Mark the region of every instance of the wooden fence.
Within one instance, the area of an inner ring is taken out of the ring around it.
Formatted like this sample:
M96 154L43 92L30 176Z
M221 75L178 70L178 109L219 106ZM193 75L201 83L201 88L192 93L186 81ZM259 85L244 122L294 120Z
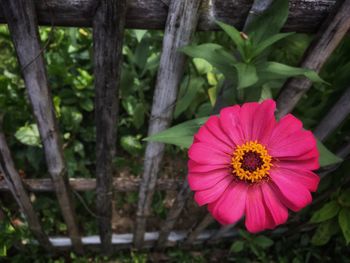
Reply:
M71 249L80 254L88 248L101 248L104 253L109 254L115 249L133 247L139 248L153 247L162 248L180 243L189 245L205 242L210 243L236 234L232 226L227 226L217 230L205 230L213 220L209 214L202 219L190 230L173 230L190 194L190 190L186 181L158 179L159 169L164 153L164 144L149 142L146 147L143 173L141 179L112 179L112 160L115 155L116 135L116 125L118 118L118 101L117 96L120 76L122 40L125 26L131 28L164 29L163 46L149 123L148 135L152 135L169 127L185 62L185 56L176 50L180 47L189 44L195 30L212 30L216 28L214 22L215 18L242 28L255 16L260 14L271 4L271 0L255 0L253 4L245 0L229 1L221 0L134 0L130 1L122 0L1 0L0 21L8 24L40 134L51 179L21 179L14 164L4 134L0 130L0 168L5 180L0 182L0 191L10 191L20 207L28 222L28 226L41 246L51 253L59 249ZM72 26L93 26L93 42L95 86L96 136L96 179L68 179L62 148L47 77L38 31L38 24ZM318 72L350 27L350 0L340 1L336 6L334 1L324 0L314 1L290 0L290 15L285 27L285 31L312 32L319 31L301 62L301 66L313 69ZM68 237L48 237L44 231L28 196L28 191L37 192L55 191L63 217L68 229ZM113 234L111 226L112 192L138 191L139 196L134 233ZM80 230L75 211L72 189L79 191L96 191L96 208L100 235L84 237ZM158 232L146 232L147 219L150 215L152 198L156 189L160 190L179 189L175 202ZM350 88L344 94L319 124L314 132L322 141L350 114ZM303 78L289 80L282 89L277 99L278 115L282 116L293 110L303 94L311 87L311 83ZM338 151L339 157L347 157L350 152L350 144ZM323 177L335 168L334 167L321 172Z

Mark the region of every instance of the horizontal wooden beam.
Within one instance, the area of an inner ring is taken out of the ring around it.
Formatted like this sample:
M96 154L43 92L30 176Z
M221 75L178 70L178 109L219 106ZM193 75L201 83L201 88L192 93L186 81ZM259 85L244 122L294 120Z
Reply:
M44 179L24 179L23 182L25 187L28 191L37 192L54 192L54 187L51 179L46 178ZM138 191L140 182L140 178L127 178L113 178L113 190L119 192L125 192ZM84 178L78 178L72 179L72 178L68 181L72 189L82 192L87 191L92 191L96 189L96 179ZM182 180L174 179L159 179L157 182L157 190L178 190L182 183ZM0 180L0 191L8 191L10 190L5 180Z
M44 25L48 25L82 27L91 27L96 7L97 0L34 0L38 16L39 24ZM214 22L216 20L221 20L242 28L246 17L253 1L249 0L237 0L233 1L221 0L203 0L200 9L199 30L212 30L217 28ZM322 21L329 13L336 1L334 0L317 0L313 1L307 0L290 0L290 14L287 22L285 26L285 31L310 32L315 32ZM167 13L169 1L163 0L128 0L128 10L126 18L126 28L152 29L164 29ZM0 8L0 22L5 24L4 11Z

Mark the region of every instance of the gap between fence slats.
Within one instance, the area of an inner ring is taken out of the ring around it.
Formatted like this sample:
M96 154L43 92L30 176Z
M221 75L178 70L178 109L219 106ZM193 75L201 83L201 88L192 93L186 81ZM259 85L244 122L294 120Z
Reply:
M39 23L45 25L51 25L51 21L58 26L65 26L86 27L92 26L92 21L94 14L94 9L97 1L93 0L35 0L38 15ZM232 24L239 28L243 26L246 17L250 7L251 1L243 0L228 1L226 0L218 0L214 1L208 0L204 0L200 9L199 30L209 30L218 29L214 21L213 13L215 18ZM310 32L315 32L319 24L327 15L334 5L336 1L326 0L311 1L303 0L290 0L290 16L285 26L285 31ZM128 0L128 6L129 6L126 18L126 28L149 29L159 29L163 30L167 15L167 5L162 0ZM0 22L5 22L4 17L5 10L0 10ZM54 10L54 17L52 18L51 13L49 9Z
M54 186L51 179L22 179L24 186L27 191L42 193L55 191ZM113 191L118 192L127 192L138 191L140 183L140 178L134 177L130 177L126 178L113 178L112 185ZM76 191L81 192L90 191L94 191L96 188L96 179L90 178L70 178L69 181L70 187ZM157 180L156 189L160 191L168 191L166 190L177 191L181 186L184 180L176 179L161 179L161 178ZM0 180L0 191L9 191L9 187L8 183L4 180ZM0 172L0 176L2 175Z
M337 6L335 11L328 18L323 24L314 40L307 50L301 63L300 66L304 68L313 69L318 73L324 64L350 28L350 0L346 0L344 1L339 1L339 7ZM292 111L304 94L309 90L312 85L312 82L306 78L299 77L301 78L293 78L288 80L282 88L277 99L277 109L278 107L277 116L280 118Z
M96 209L98 216L98 224L101 238L102 250L105 254L111 254L112 250L111 240L112 232L111 222L112 216L112 192L113 160L115 156L116 146L117 121L118 109L118 90L121 71L122 56L121 51L122 50L126 8L126 0L100 0L96 9L93 21L93 31L95 94L95 111L96 133Z
M215 221L211 214L207 213L205 217L200 222L193 230L189 231L188 236L185 242L185 244L191 245L197 238L199 234L211 224Z
M149 136L155 134L168 128L171 122L176 99L178 87L180 83L185 65L185 55L179 52L178 48L182 47L189 44L191 37L195 31L198 19L198 11L200 0L180 0L178 1L171 1L169 8L167 21L164 34L163 43L163 47L154 95L148 132ZM134 240L136 249L142 246L146 224L146 218L150 215L151 209L151 204L156 182L164 152L164 144L155 142L149 142L146 147L144 165L144 169L139 194Z
M81 253L83 252L78 225L67 178L66 168L64 160L51 96L48 84L42 51L39 41L39 36L34 3L33 0L1 0L0 3L3 11L4 11L11 35L15 47L29 97L34 113L43 145L48 169L53 181L60 207L76 252Z
M29 197L22 183L20 176L15 168L5 137L1 130L1 119L0 122L0 169L3 175L8 187L17 203L21 209L28 223L29 228L32 232L38 241L40 245L48 251L52 253L53 249L47 236L44 232L40 223L40 221L33 207Z
M342 122L347 118L350 113L350 87L348 87L345 92L341 95L340 99L334 104L330 110L317 126L315 130L314 129L314 134L319 140L324 141Z

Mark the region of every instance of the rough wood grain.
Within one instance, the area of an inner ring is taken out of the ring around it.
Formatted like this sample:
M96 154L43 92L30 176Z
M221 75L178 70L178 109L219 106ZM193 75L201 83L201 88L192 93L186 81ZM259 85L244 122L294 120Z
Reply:
M51 22L59 26L92 26L92 22L97 1L93 0L35 0L39 23L45 25L51 25ZM200 15L198 28L201 30L212 30L217 28L214 22L214 18L225 21L238 27L242 28L253 0L237 0L233 1L221 0L203 0L200 9ZM328 14L337 0L320 0L316 1L304 0L290 0L290 13L289 18L285 26L285 31L310 32L315 32L322 21ZM126 18L126 28L164 29L168 7L166 1L156 0L128 0L128 10ZM4 18L5 10L0 10L0 22L5 22Z
M28 191L40 193L51 192L55 191L55 189L51 179L22 179L23 183L26 190ZM112 185L113 191L118 192L131 192L139 190L140 182L140 178L136 177L129 177L125 178L113 178ZM69 182L71 188L79 192L92 191L96 190L96 179L90 178L73 178L69 180ZM174 191L179 190L184 180L176 179L161 179L161 178L157 180L156 189L160 191L167 191L169 190ZM10 191L8 183L4 180L0 180L0 191ZM3 177L3 176L0 172L0 176Z
M300 66L306 68L313 69L318 73L328 58L340 42L350 27L350 0L345 0L344 2L340 1L339 4L334 11L323 24L313 42L309 47L305 54ZM288 80L282 88L277 100L277 109L278 107L277 117L281 117L292 111L301 98L310 88L312 84L307 78L293 78Z
M33 207L29 197L22 183L20 176L15 168L14 163L11 156L10 151L7 145L5 137L1 130L0 126L0 170L4 176L4 180L6 183L13 196L23 213L28 223L29 228L32 232L38 241L40 245L48 251L52 253L53 249L47 235L44 232L40 223L40 221Z
M193 244L196 239L197 239L198 235L212 223L215 222L214 218L208 213L200 222L197 226L188 233L188 236L185 242L185 244L191 245L192 244Z
M123 39L125 20L126 4L126 0L100 0L96 8L96 12L93 21L93 33L95 92L95 111L96 133L96 176L97 180L96 195L96 209L98 216L98 224L102 243L102 251L106 254L111 254L112 250L111 240L112 230L111 226L112 212L112 163L115 156L116 146L117 140L116 140L118 101L118 91L121 68Z
M191 37L195 31L198 19L198 11L200 0L180 0L178 1L171 1L163 39L163 48L159 66L157 80L153 100L152 108L149 125L148 134L150 136L168 128L171 122L179 84L182 77L185 64L185 55L178 51L179 48L189 44ZM134 241L137 248L142 246L146 224L146 219L150 214L152 200L156 182L164 152L164 144L155 142L148 142L146 148L144 166L144 170L140 187Z
M59 204L71 238L75 249L78 253L82 253L82 247L73 203L67 182L67 175L59 136L55 116L54 109L47 79L45 66L39 41L38 29L34 3L32 0L1 0L0 3L6 17L13 42L15 47L29 97L34 113L43 145L48 169L54 184Z
M314 131L314 135L323 142L344 120L345 120L350 113L350 87L346 89L346 90L339 100L338 100L328 112L326 116L323 118Z
M182 185L181 189L178 193L174 203L167 215L166 219L162 225L159 233L159 237L157 243L157 248L163 248L167 246L168 237L175 224L181 213L191 192L189 187L188 184L187 180L185 180Z

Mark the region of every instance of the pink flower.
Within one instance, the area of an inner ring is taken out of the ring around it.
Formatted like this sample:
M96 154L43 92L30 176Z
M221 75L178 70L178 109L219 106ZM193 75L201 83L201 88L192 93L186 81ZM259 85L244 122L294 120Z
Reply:
M211 116L194 137L194 141L189 150L188 175L188 180L190 187L195 193L194 199L200 206L208 204L208 209L215 219L224 225L236 223L245 214L245 223L247 230L253 233L268 229L272 229L281 224L285 223L288 217L288 208L294 211L298 211L311 203L312 199L310 192L316 191L319 181L319 177L311 171L319 168L319 155L313 134L309 131L303 130L302 123L290 113L277 122L274 115L276 106L274 100L266 100L261 103L245 103L241 107L237 105L225 108L220 112L220 116Z

